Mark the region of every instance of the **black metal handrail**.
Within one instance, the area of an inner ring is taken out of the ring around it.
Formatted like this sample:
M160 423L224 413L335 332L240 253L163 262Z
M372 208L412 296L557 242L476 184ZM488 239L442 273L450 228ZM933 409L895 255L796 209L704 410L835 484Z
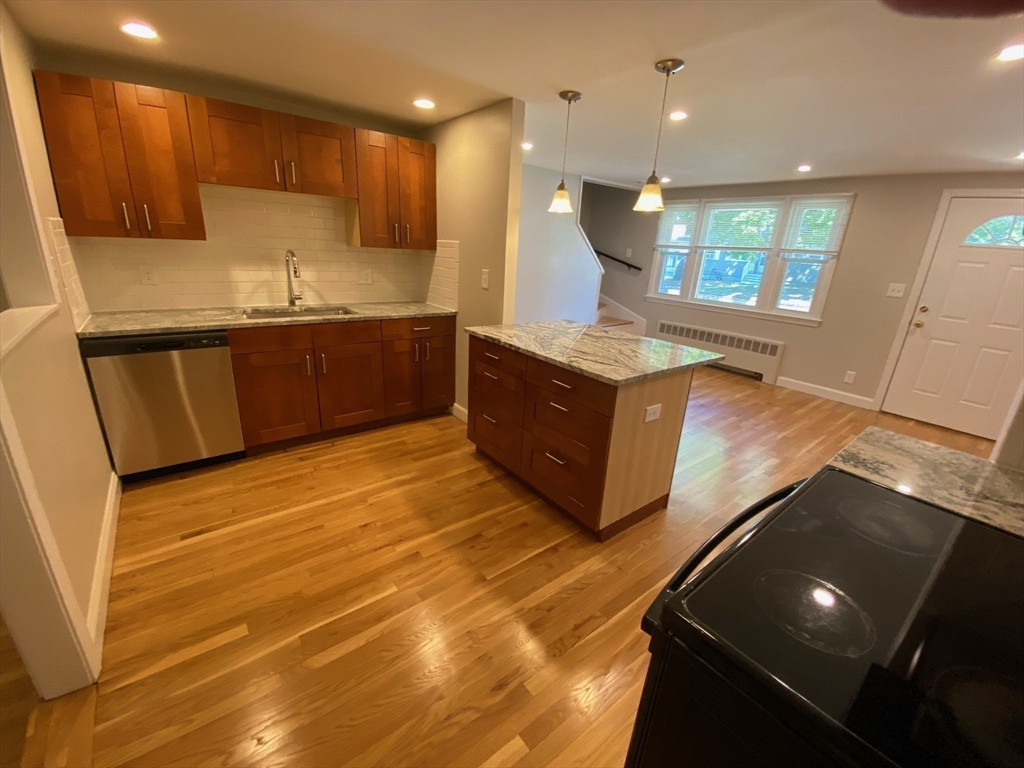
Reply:
M595 253L599 256L606 258L626 266L628 270L634 269L643 272L642 268L636 265L603 252L595 249Z

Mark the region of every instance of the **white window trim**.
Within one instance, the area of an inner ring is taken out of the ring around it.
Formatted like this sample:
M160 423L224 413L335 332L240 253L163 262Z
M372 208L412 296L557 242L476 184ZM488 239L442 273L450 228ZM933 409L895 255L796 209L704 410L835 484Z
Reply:
M708 246L683 245L675 246L660 244L655 245L646 300L651 302L686 306L697 309L808 326L820 325L824 306L847 229L855 198L853 192L837 192L825 194L673 200L669 204L697 206L692 243L700 238L708 204L721 203L775 203L779 205L779 224L774 231L772 244L763 248L747 248L769 252L757 299L757 304L751 307L697 299L693 293L699 259L691 257ZM805 251L783 248L783 237L795 202L808 199L828 200L837 198L850 198L846 224L834 251ZM828 253L831 257L823 263L809 312L805 313L776 308L776 304L782 287L783 253L802 253ZM661 250L687 250L688 255L680 286L680 295L659 293L658 288L662 275L663 256Z

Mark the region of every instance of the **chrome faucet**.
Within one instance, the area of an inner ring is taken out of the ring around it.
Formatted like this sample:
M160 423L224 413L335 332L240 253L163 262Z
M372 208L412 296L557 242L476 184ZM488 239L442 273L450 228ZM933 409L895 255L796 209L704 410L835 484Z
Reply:
M301 278L298 260L293 251L288 249L285 256L288 293L288 306L296 306L296 302L303 298L302 290L296 291L293 286L293 282L292 278Z

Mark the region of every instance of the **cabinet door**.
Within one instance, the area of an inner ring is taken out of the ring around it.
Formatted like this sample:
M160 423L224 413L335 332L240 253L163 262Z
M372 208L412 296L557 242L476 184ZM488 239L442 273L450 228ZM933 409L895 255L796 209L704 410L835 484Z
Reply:
M382 349L379 342L319 348L315 349L321 422L323 429L333 429L382 419L386 416Z
M35 76L38 100L49 158L64 227L67 235L137 237L141 234L137 221L112 82L37 70Z
M265 189L284 190L284 183L279 118L278 113L223 101L188 95L186 101L194 148L196 170L200 182Z
M135 214L144 235L160 238L205 239L205 231L184 94L172 91L125 83L115 83L116 100L135 205Z
M320 425L316 378L313 366L313 349L305 349L232 355L232 364L244 441L247 447L320 432Z
M394 416L417 412L421 409L421 352L422 340L401 339L383 342L383 361L386 416Z
M455 336L442 336L426 338L421 341L422 362L421 369L422 407L426 409L451 405L454 401L455 387Z
M400 248L401 244L399 228L399 174L397 137L379 132L356 129L356 146L360 239L362 247Z
M401 232L402 248L422 250L436 250L436 176L435 145L426 142L401 137L397 139L399 175Z
M355 130L351 127L281 113L280 119L285 181L288 190L312 194L355 198L358 194L356 173Z

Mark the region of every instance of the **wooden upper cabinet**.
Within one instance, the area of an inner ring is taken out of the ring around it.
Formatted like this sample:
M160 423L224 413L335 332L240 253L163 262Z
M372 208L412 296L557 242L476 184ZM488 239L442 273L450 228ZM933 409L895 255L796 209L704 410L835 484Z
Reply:
M362 247L401 248L400 228L398 138L381 132L357 129L356 136L360 239Z
M286 187L290 191L340 197L357 197L355 131L352 127L335 124L313 119L281 114L280 123Z
M436 149L433 144L403 137L397 138L398 154L400 210L402 248L422 250L436 250L437 237L436 226Z
M62 218L67 235L137 237L141 235L125 154L113 82L44 71L35 71L35 81L45 138Z
M186 95L186 100L194 147L195 163L199 181L217 184L275 190L285 190L284 172L279 117L278 113L257 108L198 96Z
M129 175L134 197L134 216L144 234L152 237L187 239L205 239L205 230L193 154L193 150L184 95L173 91L124 83L114 83L115 93Z

